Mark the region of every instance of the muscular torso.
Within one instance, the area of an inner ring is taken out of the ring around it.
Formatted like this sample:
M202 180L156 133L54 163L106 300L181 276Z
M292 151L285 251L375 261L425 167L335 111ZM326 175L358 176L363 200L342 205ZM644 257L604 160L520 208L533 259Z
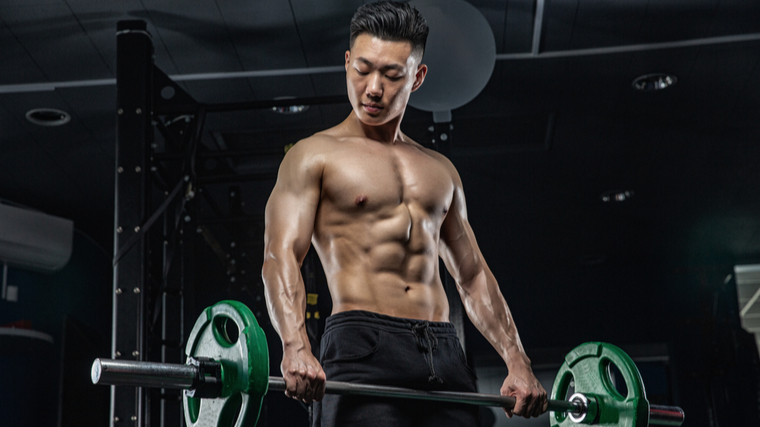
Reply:
M454 182L441 156L407 139L393 144L387 144L365 138L336 136L327 131L320 138L319 150L324 157L320 200L316 215L312 240L324 267L333 301L333 313L358 309L401 317L441 321L448 320L448 305L438 271L438 246L441 225L453 198Z

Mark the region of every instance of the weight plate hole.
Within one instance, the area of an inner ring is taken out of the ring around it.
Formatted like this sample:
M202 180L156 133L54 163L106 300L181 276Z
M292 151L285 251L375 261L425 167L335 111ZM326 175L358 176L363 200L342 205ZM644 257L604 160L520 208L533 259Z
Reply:
M566 392L563 398L564 399L566 399L575 394L575 383L573 378L571 378L568 384Z
M231 319L227 317L223 316L217 316L214 320L214 325L219 337L225 341L229 346L234 345L238 341L239 335L239 330L235 322Z
M575 393L575 384L573 375L570 371L566 371L557 379L559 382L556 389L556 394L552 396L552 399L562 400L566 400ZM553 415L557 424L563 423L568 417L567 413L563 412L554 412Z
M613 361L608 361L606 368L606 381L609 389L615 393L621 400L627 398L629 394L625 379L622 373Z

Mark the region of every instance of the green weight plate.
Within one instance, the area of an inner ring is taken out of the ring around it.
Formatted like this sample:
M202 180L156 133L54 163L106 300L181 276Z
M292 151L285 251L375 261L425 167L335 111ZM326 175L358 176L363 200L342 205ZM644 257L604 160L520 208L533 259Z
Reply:
M268 388L269 363L268 350L265 335L248 307L238 301L222 301L205 309L196 322L188 339L185 352L188 357L201 357L210 358L222 364L222 396L217 398L202 398L183 395L186 424L192 427L256 426L263 398Z
M582 393L588 396L595 397L598 402L598 413L594 420L588 420L583 423L605 426L626 427L647 427L649 420L649 404L646 398L645 391L639 372L631 358L618 347L607 343L591 342L580 345L567 354L554 382L550 399L563 400L570 398L567 394L568 388L573 383L575 393ZM623 378L628 392L625 396L618 392L613 384L610 372L611 363L617 367ZM550 417L551 427L566 427L576 425L566 413L551 412Z

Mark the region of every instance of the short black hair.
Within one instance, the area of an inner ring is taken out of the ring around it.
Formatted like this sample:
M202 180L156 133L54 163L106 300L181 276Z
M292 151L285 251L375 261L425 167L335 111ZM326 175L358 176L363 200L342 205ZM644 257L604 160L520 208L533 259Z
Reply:
M427 39L429 32L429 28L425 19L416 8L408 4L392 1L381 1L362 5L353 16L350 27L350 46L352 47L357 36L365 33L384 40L393 41L407 41L411 43L414 54L419 54L420 59L423 56Z

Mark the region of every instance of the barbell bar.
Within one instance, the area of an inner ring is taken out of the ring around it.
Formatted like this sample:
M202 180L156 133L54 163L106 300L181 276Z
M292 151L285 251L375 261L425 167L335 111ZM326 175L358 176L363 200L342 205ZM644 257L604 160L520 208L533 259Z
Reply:
M269 390L285 391L284 378L268 376L269 366L268 348L265 335L248 307L238 301L222 301L204 310L196 322L186 345L187 364L175 364L125 360L95 359L90 376L94 384L176 389L182 389L186 424L191 427L228 425L231 413L236 426L256 425L264 394ZM684 422L684 410L673 406L649 405L639 373L631 357L612 344L593 342L580 345L567 354L555 380L548 402L551 427L563 427L584 424L617 427L645 427L651 424L677 426ZM515 397L447 391L426 391L386 386L326 381L325 392L329 394L400 398L514 408ZM610 371L612 365L617 367L627 388L626 395L619 393L614 386ZM567 398L571 383L575 393Z
M93 363L91 371L92 384L194 390L209 381L213 384L219 383L215 375L206 375L197 363L181 364L103 359L97 358ZM424 391L397 387L351 383L327 380L325 384L325 394L399 398L500 407L508 409L514 408L515 398L510 396L446 391ZM684 414L681 408L670 406L649 405L649 424L672 426L680 426L684 420ZM548 411L572 414L577 417L587 413L588 404L584 404L579 396L569 401L548 399ZM268 387L269 391L286 391L286 386L284 379L280 377L268 376ZM208 361L206 371L213 371L208 366L217 362Z

